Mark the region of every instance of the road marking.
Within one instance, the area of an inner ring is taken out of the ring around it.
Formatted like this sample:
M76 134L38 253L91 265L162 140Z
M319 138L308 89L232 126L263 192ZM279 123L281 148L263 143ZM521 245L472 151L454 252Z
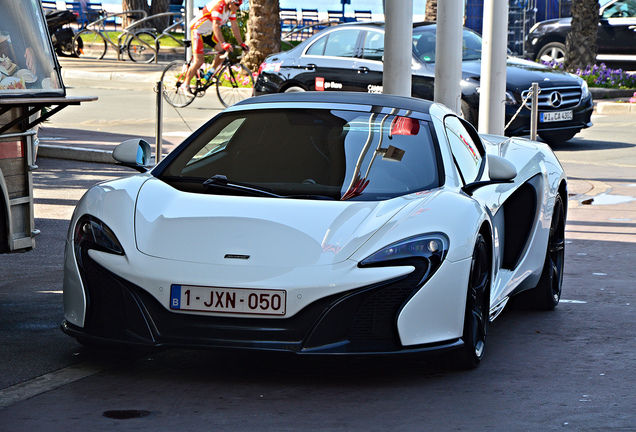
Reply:
M562 303L582 304L586 304L588 302L584 301L572 300L560 299L559 302Z
M109 363L101 361L86 361L46 374L1 390L0 391L0 410L14 404L74 382L107 370L124 363L124 361L112 362Z

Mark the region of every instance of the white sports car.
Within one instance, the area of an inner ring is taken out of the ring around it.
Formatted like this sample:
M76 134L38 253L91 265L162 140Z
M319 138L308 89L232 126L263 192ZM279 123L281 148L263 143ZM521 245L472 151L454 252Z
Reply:
M442 105L418 99L372 94L307 92L254 97L229 108L209 121L149 172L144 168L151 149L142 139L123 142L114 152L115 159L142 172L136 175L95 185L80 200L72 218L66 244L64 282L65 332L84 343L117 342L142 345L232 348L285 351L303 354L394 354L453 350L459 366L475 368L483 357L488 326L514 294L522 305L551 310L559 301L563 276L567 181L560 164L548 145L519 138L479 136L472 126Z

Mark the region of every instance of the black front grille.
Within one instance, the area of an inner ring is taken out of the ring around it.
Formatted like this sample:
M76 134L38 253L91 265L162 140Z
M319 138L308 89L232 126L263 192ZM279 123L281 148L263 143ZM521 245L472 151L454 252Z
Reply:
M540 92L538 96L538 109L541 111L555 111L572 108L578 106L581 100L582 90L580 86L569 86L567 87L554 87L540 88ZM526 102L526 107L530 109L532 106L532 98L530 97ZM530 90L526 90L521 93L522 101L526 98Z
M123 342L156 345L243 348L304 352L342 352L353 353L376 352L394 352L402 350L397 331L397 317L402 307L421 285L426 270L421 261L414 263L416 270L405 277L323 298L309 305L292 317L279 319L243 318L210 316L176 313L167 309L145 290L113 274L92 260L84 249L80 267L88 301L86 324L82 336L95 337Z

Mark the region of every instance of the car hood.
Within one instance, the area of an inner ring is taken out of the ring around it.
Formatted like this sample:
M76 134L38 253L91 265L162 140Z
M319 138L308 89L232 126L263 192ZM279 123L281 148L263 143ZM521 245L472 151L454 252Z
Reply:
M533 82L537 82L543 88L549 87L572 86L576 86L580 85L579 81L567 72L551 68L538 63L512 57L507 59L506 77L507 89L513 91L521 91L526 90L531 86ZM471 77L478 80L481 73L481 61L467 61L462 63L462 69L465 77Z
M158 258L207 264L267 266L292 266L331 265L345 260L404 207L410 200L399 198L378 202L353 202L208 195L181 192L157 179L151 179L142 186L138 195L135 212L135 239L139 252Z

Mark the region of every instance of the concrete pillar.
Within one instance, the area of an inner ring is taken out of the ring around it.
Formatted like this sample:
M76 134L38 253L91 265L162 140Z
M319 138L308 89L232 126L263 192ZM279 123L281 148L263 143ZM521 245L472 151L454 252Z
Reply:
M507 40L508 14L508 7L507 0L484 0L483 37L479 110L479 121L478 128L479 132L500 135L504 135L505 119Z
M186 39L191 40L191 36L190 31L189 24L194 17L194 0L185 0L185 27ZM187 53L187 58L190 58L192 55L192 50L190 46L186 51Z
M445 0L438 1L436 43L434 100L445 105L459 114L461 109L461 93L462 31L463 2L459 0Z
M383 79L383 93L405 96L411 96L412 80L412 48L413 0L387 0L387 8L385 16L385 33Z

